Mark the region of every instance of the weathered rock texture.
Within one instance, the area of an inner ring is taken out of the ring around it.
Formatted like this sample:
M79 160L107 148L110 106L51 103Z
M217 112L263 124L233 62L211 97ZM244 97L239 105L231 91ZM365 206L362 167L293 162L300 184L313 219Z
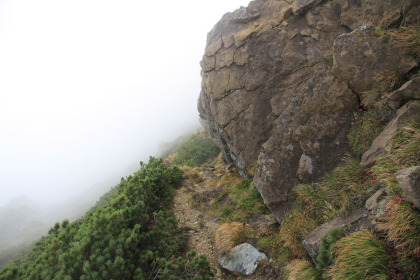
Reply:
M397 173L397 179L400 186L403 190L406 196L406 199L414 204L418 208L420 208L420 166L413 166L415 167L408 168L401 170Z
M397 111L397 115L383 130L378 137L376 137L369 149L363 154L361 161L361 165L366 167L370 167L375 163L377 158L388 155L391 151L392 145L392 140L400 129L405 126L412 122L420 122L420 100L411 100L403 106Z
M318 179L334 167L349 150L347 138L353 115L364 92L375 86L375 78L391 73L402 77L418 65L416 59L402 50L392 37L382 37L376 34L373 27L379 24L394 27L419 23L418 0L294 0L254 0L247 7L225 15L208 35L207 44L202 62L202 89L198 104L201 119L223 151L226 160L235 163L243 177L247 176L247 169L258 161L254 181L264 200L279 222L289 206L288 197L290 188L299 181L310 182Z
M260 261L265 260L263 261L268 261L267 256L263 253L260 252L255 248L251 245L247 243L243 243L233 248L227 255L220 258L219 263L222 267L234 273L237 273L247 275L254 273Z

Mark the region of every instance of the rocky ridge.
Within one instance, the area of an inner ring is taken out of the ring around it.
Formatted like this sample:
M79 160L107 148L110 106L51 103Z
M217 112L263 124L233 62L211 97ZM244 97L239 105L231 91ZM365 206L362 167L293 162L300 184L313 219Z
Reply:
M290 188L300 182L316 181L338 164L344 154L350 152L347 136L353 122L353 114L360 105L360 101L366 98L367 92L378 85L378 81L385 79L409 80L411 76L418 68L418 58L404 49L394 37L379 34L374 28L402 27L420 24L420 3L416 0L373 1L369 0L352 1L340 0L298 0L292 1L256 0L232 13L225 14L208 35L206 50L202 62L202 89L197 105L204 125L221 148L227 162L235 163L243 177L247 177L252 167L257 164L254 181L266 204L279 222L290 206L289 197ZM404 104L407 100L397 100L396 110Z

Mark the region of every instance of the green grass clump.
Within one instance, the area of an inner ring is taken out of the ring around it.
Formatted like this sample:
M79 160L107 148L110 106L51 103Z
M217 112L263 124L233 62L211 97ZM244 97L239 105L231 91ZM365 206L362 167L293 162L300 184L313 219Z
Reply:
M172 164L176 165L193 167L200 166L216 157L220 152L220 148L214 143L213 139L203 132L192 134L179 144L179 145L171 155L172 159Z
M320 183L311 185L301 185L295 186L292 190L292 194L294 198L293 208L284 218L281 224L279 239L286 246L290 249L295 257L302 257L307 255L306 251L301 243L310 231L323 224L340 215L348 215L356 208L362 206L367 198L383 185L378 181L375 174L362 168L356 159L346 159L345 162L326 175Z
M302 209L296 208L291 211L283 218L280 229L279 234L279 239L283 244L283 246L291 250L291 255L298 258L307 256L307 253L305 249L302 244L302 242L310 232L320 225L311 215L310 211Z
M300 259L296 259L292 261L286 266L287 279L290 280L315 280L320 279L320 272L314 267L312 263L306 260Z
M389 256L380 240L370 231L362 230L343 238L336 243L336 260L328 274L333 280L352 279L365 279L390 280L391 278L387 273Z
M383 129L385 125L381 120L379 114L377 110L372 109L367 111L362 112L357 116L355 118L355 123L348 136L351 145L354 152L357 156L361 158L363 154L367 151L376 137L380 134Z
M291 254L289 253L285 247L280 246L278 239L276 235L269 235L265 236L260 236L257 242L257 246L262 248L264 252L268 255L269 258L276 260L277 264L281 266L285 264L287 260L287 256Z
M260 194L256 188L255 185L251 179L241 179L238 184L230 185L230 184L225 187L224 193L222 197L225 199L229 199L232 201L231 205L225 207L221 207L217 205L217 201L213 204L215 209L216 214L220 214L224 222L245 222L254 215L259 214L269 214L268 210L264 203Z
M400 196L393 196L395 197L390 197L387 205L385 214L382 216L383 222L380 223L379 228L385 231L387 240L394 244L396 249L400 264L408 273L412 279L420 279L420 212L410 203Z
M419 59L420 55L420 27L418 26L411 26L409 27L403 27L389 32L389 34L393 37L399 42L400 46L404 48L410 53Z
M420 165L420 123L414 122L398 130L392 142L392 146L390 154L377 160L376 164L373 168L374 172L377 173L379 178L389 181L395 181L394 177L397 171L402 169Z

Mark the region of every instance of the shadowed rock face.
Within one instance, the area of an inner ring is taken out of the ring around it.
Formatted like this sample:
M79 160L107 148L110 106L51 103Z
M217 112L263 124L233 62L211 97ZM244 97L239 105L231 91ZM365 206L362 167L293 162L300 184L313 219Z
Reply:
M225 14L208 35L206 50L202 62L202 89L198 102L198 108L202 121L222 150L226 160L235 163L243 177L247 176L248 167L258 162L254 180L265 202L279 222L289 206L288 195L290 187L300 182L310 182L318 179L338 164L344 154L350 151L347 138L354 112L358 106L360 94L374 86L373 75L380 75L382 71L404 74L417 66L417 62L405 52L395 51L396 45L391 39L385 39L374 33L372 27L385 17L390 16L389 25L419 21L415 14L403 10L409 1L393 0L389 1L345 0L324 1L312 0L281 1L269 0L256 0L232 13ZM389 60L384 60L384 55L388 56Z

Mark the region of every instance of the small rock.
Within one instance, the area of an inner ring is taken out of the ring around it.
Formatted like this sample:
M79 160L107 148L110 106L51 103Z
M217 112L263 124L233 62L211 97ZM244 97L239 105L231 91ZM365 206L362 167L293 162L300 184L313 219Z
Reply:
M260 235L263 234L268 234L273 228L277 223L275 219L270 215L266 215L260 214L259 215L255 215L250 218L248 222L250 227L255 230L256 234Z
M414 204L418 208L420 208L420 165L400 170L397 174L397 180L400 186L403 190L406 196L406 199Z
M381 200L386 194L386 187L384 188L382 188L375 192L365 203L365 207L366 209L371 211L377 208L378 204Z
M320 246L321 238L323 237L327 237L330 230L335 227L343 227L347 233L352 233L364 229L372 229L372 223L373 218L368 210L364 208L358 208L347 218L338 217L317 228L308 234L306 238L302 243L314 262L317 263L317 257Z
M420 110L420 100L412 100L407 103L403 106L397 111L397 115L384 129L375 139L372 144L370 148L363 154L362 159L360 164L365 167L370 167L375 163L377 158L381 156L385 156L389 154L391 150L392 144L391 142L398 130L409 123L416 121L420 121L420 114L418 113Z
M420 77L417 77L407 82L397 90L388 95L387 98L389 104L392 108L396 110L397 109L403 104L407 101L414 99L420 99Z
M251 245L247 243L242 244L235 247L225 256L219 259L219 264L224 268L232 272L247 275L251 275L257 269L258 264L261 260L268 261L267 256L263 253L260 252L255 248Z

